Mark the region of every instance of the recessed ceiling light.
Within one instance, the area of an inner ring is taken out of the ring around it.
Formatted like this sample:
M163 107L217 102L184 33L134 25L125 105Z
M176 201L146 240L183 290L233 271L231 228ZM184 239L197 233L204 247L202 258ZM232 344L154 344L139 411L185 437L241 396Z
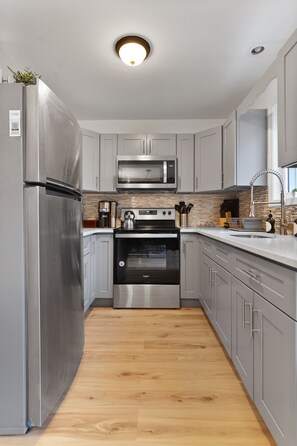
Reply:
M251 54L253 55L257 55L262 53L265 49L266 48L262 45L260 45L255 47L251 50Z
M148 42L144 39L138 36L129 35L122 38L116 43L115 48L116 52L121 59L124 63L130 66L135 66L140 64L147 58L150 53L150 46Z

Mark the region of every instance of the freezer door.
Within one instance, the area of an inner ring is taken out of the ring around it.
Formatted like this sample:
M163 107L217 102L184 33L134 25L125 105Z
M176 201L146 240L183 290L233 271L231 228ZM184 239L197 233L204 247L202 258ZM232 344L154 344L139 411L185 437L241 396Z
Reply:
M81 133L79 125L71 113L63 103L40 79L36 85L24 87L25 93L26 114L25 125L26 130L25 135L26 139L25 150L25 181L44 184L48 181L54 180L54 181L76 189L81 191L82 185L81 139Z
M26 240L27 269L26 273L27 283L26 296L27 300L28 324L28 414L34 426L41 426L70 385L73 379L81 359L84 338L83 323L83 297L81 281L81 202L61 195L55 195L42 187L26 187L25 192Z

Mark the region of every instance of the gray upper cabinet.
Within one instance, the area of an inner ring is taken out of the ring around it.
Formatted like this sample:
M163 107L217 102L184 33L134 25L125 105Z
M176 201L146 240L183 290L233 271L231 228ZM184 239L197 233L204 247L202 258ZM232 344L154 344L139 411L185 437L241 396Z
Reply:
M283 167L293 165L297 165L297 84L297 29L280 52L278 56L278 72L277 76L278 102L278 135L279 165Z
M198 256L198 237L195 235L187 235L181 234L181 251L180 274L181 282L180 286L181 290L181 299L198 299L198 274L197 270Z
M178 179L177 192L194 192L194 134L177 134L177 159Z
M101 134L100 137L100 192L116 192L116 167L117 145L117 134Z
M176 156L176 134L148 134L147 137L147 155L166 156Z
M83 171L83 191L99 191L99 134L95 132L85 129L81 129L82 133L82 149Z
M241 114L233 112L223 126L223 185L224 189L240 188L248 186L254 174L258 171L267 168L267 109L250 109ZM266 185L266 179L264 175L257 181L257 185Z
M143 155L147 154L146 151L146 135L144 134L119 134L118 137L118 155Z
M217 127L195 134L195 192L218 191L222 189L222 126Z
M120 134L118 136L118 155L145 155L168 156L176 156L176 134Z

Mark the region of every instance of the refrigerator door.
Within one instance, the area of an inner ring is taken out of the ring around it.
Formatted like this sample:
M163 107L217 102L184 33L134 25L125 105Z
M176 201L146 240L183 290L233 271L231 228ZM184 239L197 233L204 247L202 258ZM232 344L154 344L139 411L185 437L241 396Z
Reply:
M27 255L26 269L27 285L26 293L27 297L28 327L28 412L29 418L34 426L41 426L70 385L78 368L82 354L84 338L83 313L83 296L81 280L81 202L63 194L50 191L44 187L25 187L25 212L27 241L26 245Z
M27 429L26 392L26 361L25 288L24 259L23 202L23 167L22 136L10 136L10 128L17 130L17 125L12 126L9 122L10 111L22 111L22 84L0 84L0 207L1 211L0 228L0 365L0 435L18 434L25 433Z
M53 180L63 186L64 185L78 190L82 190L81 151L81 133L80 128L76 120L71 113L63 103L43 82L39 80L36 85L25 87L26 118L25 175L24 180L27 182L44 184Z

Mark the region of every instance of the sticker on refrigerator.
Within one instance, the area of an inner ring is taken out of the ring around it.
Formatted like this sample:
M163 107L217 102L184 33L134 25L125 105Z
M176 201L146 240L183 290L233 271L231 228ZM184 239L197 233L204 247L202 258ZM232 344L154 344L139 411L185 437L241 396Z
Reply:
M9 110L9 136L12 137L17 136L21 136L21 125L20 110Z

